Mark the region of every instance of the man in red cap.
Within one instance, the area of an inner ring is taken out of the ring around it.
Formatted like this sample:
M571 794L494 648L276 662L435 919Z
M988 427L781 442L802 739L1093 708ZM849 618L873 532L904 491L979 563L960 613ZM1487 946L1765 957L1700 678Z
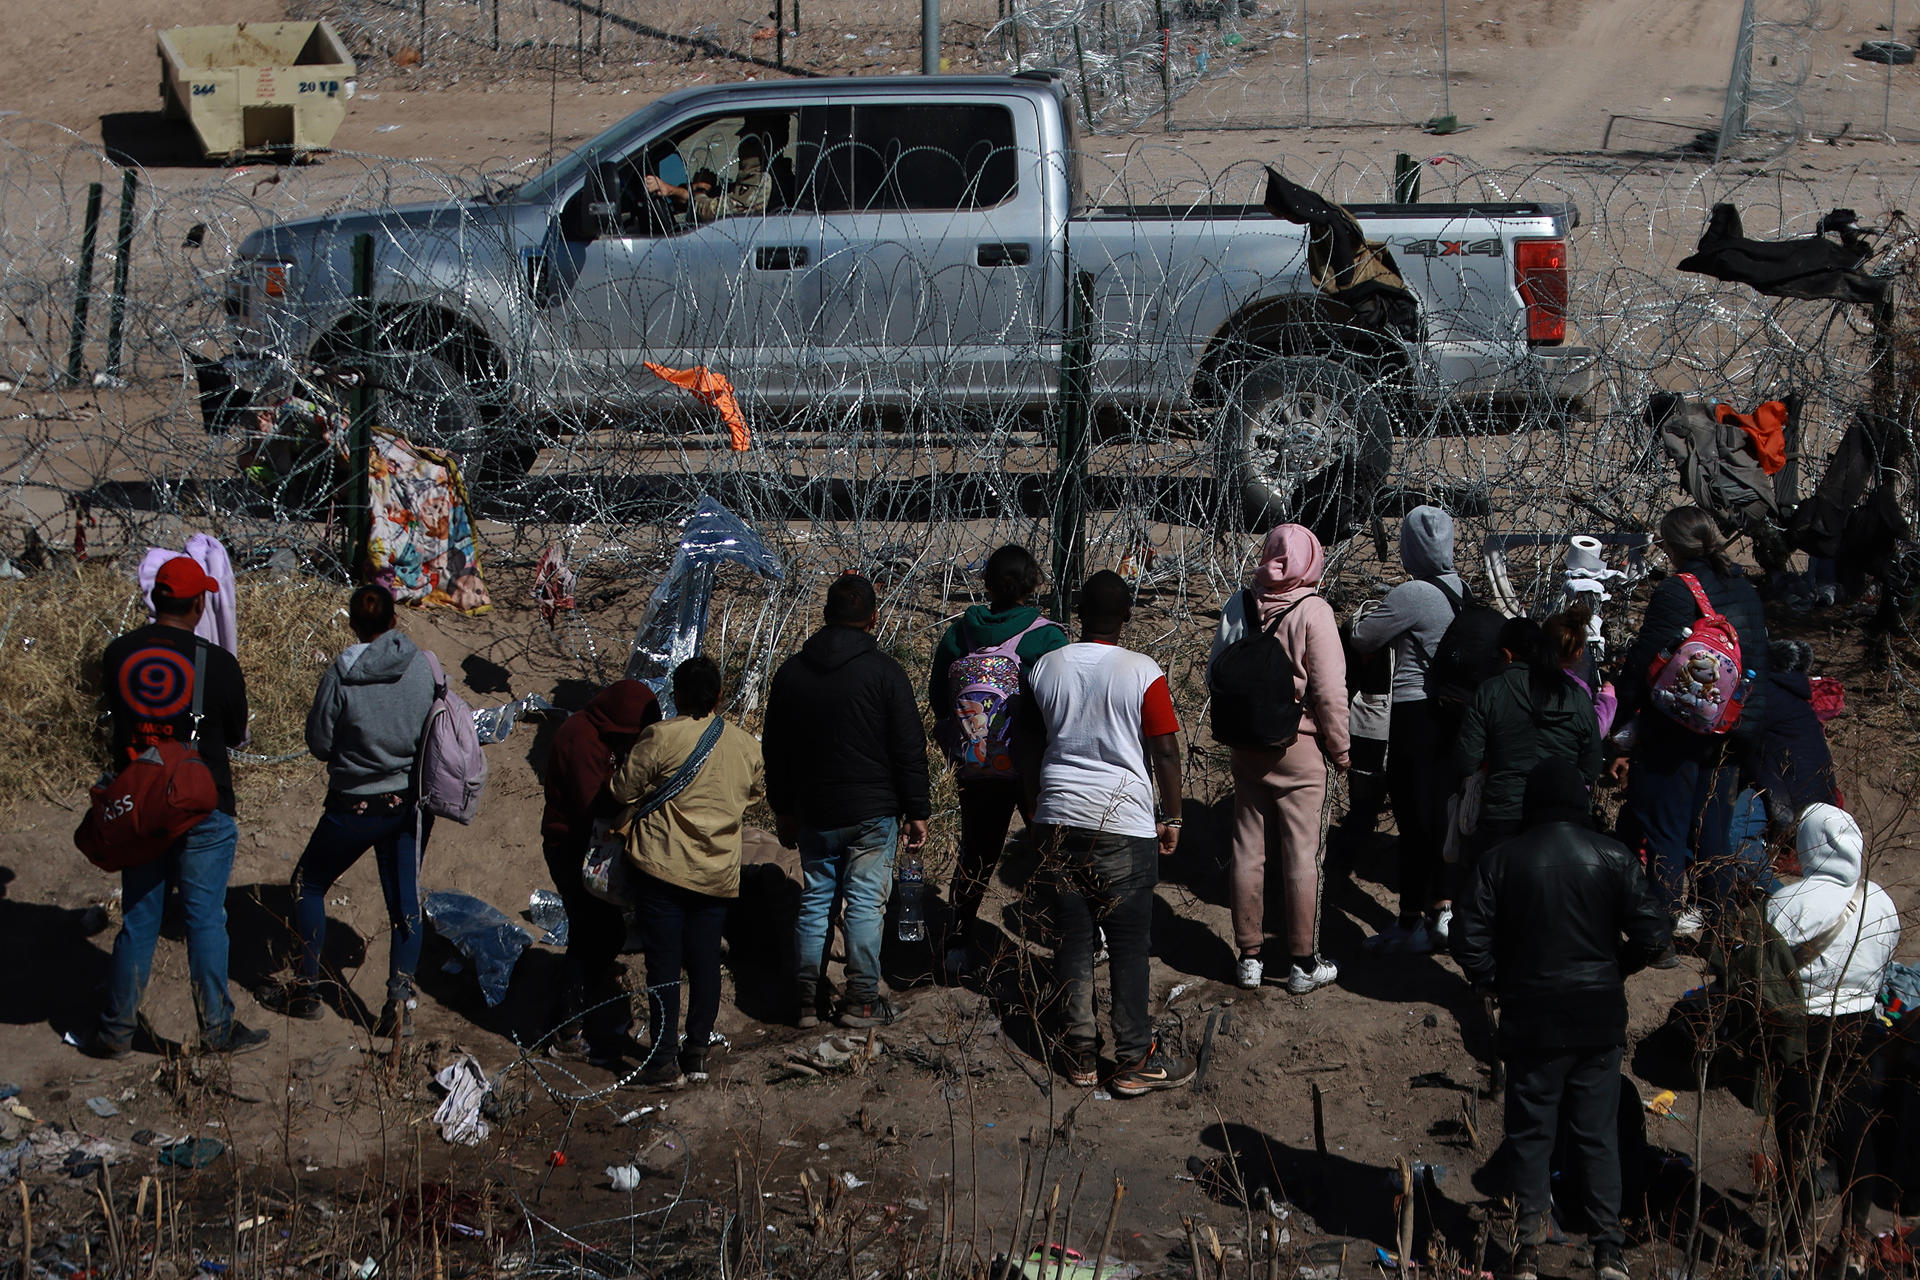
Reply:
M269 1035L238 1023L228 988L228 940L225 897L238 837L228 747L244 737L248 718L244 677L235 657L193 635L211 593L220 587L192 558L182 555L165 562L157 573L151 595L156 621L113 640L103 655L103 692L111 715L113 758L117 763L164 739L184 740L195 734L194 709L196 683L202 680L196 745L217 786L219 806L156 861L122 870L123 918L113 949L105 1010L84 1049L93 1056L118 1060L129 1055L169 885L176 887L185 913L190 973L204 1051L238 1053L261 1047Z

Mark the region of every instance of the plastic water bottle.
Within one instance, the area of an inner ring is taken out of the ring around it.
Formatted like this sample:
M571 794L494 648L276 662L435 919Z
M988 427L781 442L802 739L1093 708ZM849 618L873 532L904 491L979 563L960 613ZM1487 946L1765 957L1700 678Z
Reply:
M926 939L924 865L918 851L903 853L896 862L897 935L901 942L919 942Z

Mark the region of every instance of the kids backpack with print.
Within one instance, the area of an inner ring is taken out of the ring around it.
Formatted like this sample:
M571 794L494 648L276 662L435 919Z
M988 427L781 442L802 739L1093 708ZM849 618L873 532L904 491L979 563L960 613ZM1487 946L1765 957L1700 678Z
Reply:
M435 694L423 731L416 762L419 807L425 812L469 825L475 815L488 770L471 710L451 688L436 655L423 649L435 682Z
M1738 635L1731 621L1716 611L1694 574L1682 573L1677 577L1691 592L1701 618L1681 636L1679 643L1655 658L1649 669L1649 701L1657 710L1686 729L1704 735L1726 735L1738 724L1750 680L1744 669Z
M950 664L947 681L953 697L945 747L960 779L1014 779L1021 775L1012 753L1015 701L1021 691L1022 665L1016 650L1026 634L1040 627L1058 625L1042 616L1022 631L1000 643L969 652Z

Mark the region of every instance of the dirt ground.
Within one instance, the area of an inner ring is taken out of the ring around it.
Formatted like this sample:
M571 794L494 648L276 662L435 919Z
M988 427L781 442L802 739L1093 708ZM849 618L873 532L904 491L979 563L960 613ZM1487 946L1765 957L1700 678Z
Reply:
M734 925L713 1081L668 1096L621 1088L608 1073L582 1068L577 1083L536 1056L501 1078L526 1104L475 1148L446 1145L428 1121L440 1099L428 1078L464 1051L498 1074L541 1038L560 952L535 944L519 962L505 1003L487 1008L470 971L435 937L422 964L418 1036L394 1054L336 1009L316 1024L278 1018L253 1000L285 964L288 878L324 792L318 766L242 791L241 837L229 901L239 1017L274 1034L267 1050L205 1073L144 1052L125 1065L94 1064L61 1039L89 1028L112 937L113 888L71 849L82 789L23 809L0 830L0 1077L32 1116L114 1144L120 1189L159 1167L143 1132L220 1138L230 1152L203 1174L165 1172L166 1186L196 1208L198 1250L233 1263L251 1247L235 1225L258 1212L283 1231L320 1201L384 1205L405 1181L503 1188L521 1213L584 1238L707 1222L741 1200L739 1167L768 1207L752 1219L777 1250L810 1215L800 1173L902 1239L931 1231L952 1194L957 1235L988 1256L1012 1237L1019 1191L1063 1180L1061 1240L1092 1254L1115 1175L1128 1187L1112 1253L1151 1269L1188 1266L1189 1216L1245 1258L1252 1219L1228 1183L1274 1188L1299 1263L1359 1276L1395 1246L1393 1166L1400 1158L1432 1167L1418 1202L1418 1250L1431 1235L1474 1264L1483 1198L1471 1180L1500 1138L1483 1011L1450 960L1370 958L1358 945L1393 913L1391 841L1334 848L1327 885L1323 950L1342 964L1340 983L1305 999L1232 987L1220 759L1196 732L1188 827L1156 906L1152 1007L1168 1033L1208 1057L1204 1087L1129 1103L1067 1089L1031 1056L1031 985L1011 968L957 989L924 982L926 957L894 946L888 958L911 1017L876 1036L886 1050L866 1069L784 1080L788 1055L829 1038L783 1025L777 1007L793 862L761 835L750 856L773 865ZM1610 110L1705 124L1716 118L1733 36L1728 7L1701 0L1468 0L1453 7L1454 95L1476 131L1455 143L1488 166L1596 150ZM446 78L384 64L365 68L338 147L458 166L542 155L552 111L559 146L584 139L662 90L738 69L704 59L633 72L585 88L533 79ZM10 6L0 106L71 128L90 140L154 147L157 27L279 16L245 0L72 0L63 6ZM1914 735L1895 680L1849 620L1822 615L1781 624L1815 641L1856 702L1834 738L1874 843L1874 874L1912 919L1920 878L1906 796ZM427 860L427 887L473 894L517 919L547 879L538 841L539 771L551 725L525 724L489 752L493 779L476 825L439 831ZM508 577L487 617L409 616L408 631L441 654L476 707L535 691L575 707L588 687L525 601L527 582ZM1682 1088L1672 1116L1647 1115L1648 1142L1675 1157L1699 1153L1717 1230L1751 1230L1760 1123L1723 1092L1697 1103L1669 1065L1629 1050L1640 1096ZM1432 150L1415 129L1136 134L1113 147L1173 148L1207 166L1346 148ZM385 975L385 919L371 862L349 872L330 901L330 957L350 974L356 1002L377 1007ZM163 1041L191 1039L184 944L174 929L161 944L146 1008ZM85 1235L91 1179L31 1173L39 1242ZM1702 973L1694 961L1631 981L1631 1035L1639 1047ZM1803 171L1913 171L1910 151L1890 142L1804 147L1791 161ZM1821 47L1877 37L1883 9L1842 3ZM1016 884L998 883L986 917L1012 937L1032 934ZM1676 1219L1653 1221L1636 1269L1664 1275ZM0 1197L0 1260L26 1242L18 1203ZM640 601L629 597L595 620L607 635L630 632ZM612 1191L605 1168L633 1162L644 1171L637 1192ZM199 181L203 167L160 165L155 180ZM1554 1249L1548 1271L1571 1274L1579 1255ZM1669 1160L1655 1199L1682 1196ZM7 1139L35 1127L0 1110ZM112 1099L118 1115L91 1113L90 1098Z

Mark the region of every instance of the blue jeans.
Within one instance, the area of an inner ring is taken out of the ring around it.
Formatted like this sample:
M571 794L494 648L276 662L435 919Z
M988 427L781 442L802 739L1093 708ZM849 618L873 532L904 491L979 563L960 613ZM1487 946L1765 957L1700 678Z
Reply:
M1757 792L1750 788L1741 791L1734 804L1730 829L1730 841L1741 885L1751 893L1766 896L1783 886L1774 871L1766 839L1767 813L1765 802Z
M898 836L899 819L887 816L832 830L801 829L799 837L803 885L795 936L796 986L810 1005L822 974L833 909L843 903L847 959L847 1000L851 1005L878 1000L880 955L886 908L892 885L894 852Z
M1694 869L1696 902L1710 915L1733 902L1739 879L1733 855L1731 825L1740 772L1725 739L1690 733L1654 711L1637 717L1639 739L1631 755L1626 804L1640 824L1656 901L1671 914L1677 912L1685 898L1687 868Z
M296 924L301 943L298 971L301 979L318 979L327 926L325 897L333 885L369 848L373 849L392 932L387 996L401 999L410 995L423 944L419 874L421 854L416 848L417 809L407 801L390 812L359 814L329 811L322 815L293 873ZM430 836L433 816L425 816L425 833Z
M229 945L225 899L237 841L237 826L233 816L216 810L194 827L159 860L122 871L123 921L113 946L106 1005L100 1028L102 1039L115 1046L129 1046L136 1030L138 1009L149 978L168 886L177 887L185 913L190 975L202 1040L220 1042L229 1034L234 1008L228 989Z

